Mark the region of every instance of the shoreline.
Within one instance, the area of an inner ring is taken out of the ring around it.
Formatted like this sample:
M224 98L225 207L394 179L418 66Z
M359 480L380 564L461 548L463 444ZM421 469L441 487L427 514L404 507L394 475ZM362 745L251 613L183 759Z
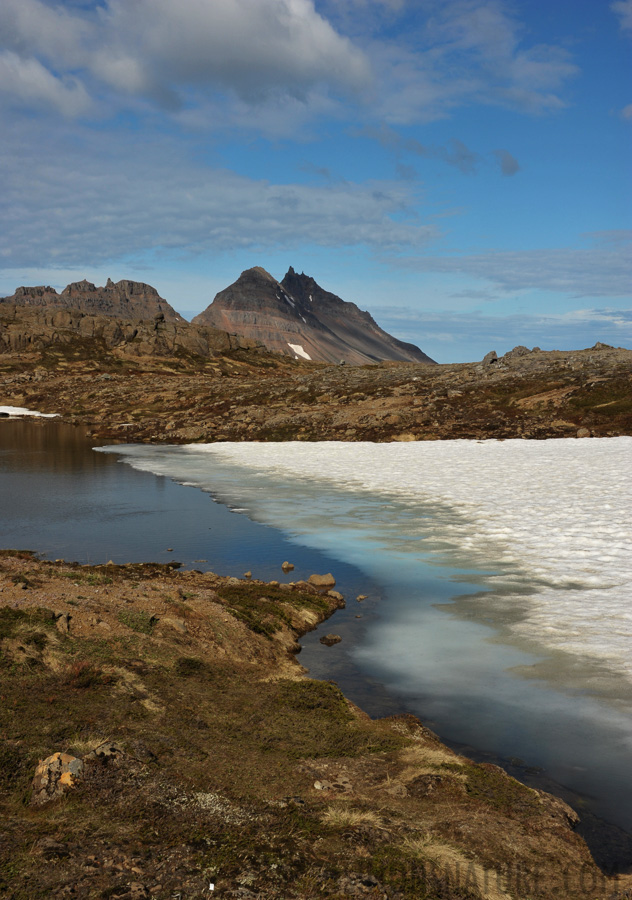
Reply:
M30 644L5 639L3 649L33 685L33 671L46 680L59 664L52 663L65 646L68 658L94 659L102 675L114 678L92 686L104 703L121 682L131 688L139 704L161 733L169 710L151 673L157 660L186 659L199 659L195 666L217 666L219 660L232 671L235 665L247 682L256 685L316 684L328 692L327 682L313 682L296 658L297 638L331 616L342 603L302 583L294 587L178 570L176 565L138 564L85 566L64 562L46 562L26 553L4 551L0 553L0 608L28 617L45 601L58 618L39 626L49 635L48 648ZM575 834L576 816L561 800L513 781L495 765L474 763L454 752L410 715L372 720L338 694L347 722L373 736L368 741L387 741L377 753L348 748L337 753L308 752L298 769L291 768L272 793L287 795L287 778L302 780L302 802L324 808L361 809L365 822L388 806L389 827L399 844L417 815L424 834L439 829L427 848L430 858L450 833L446 846L472 851L472 835L452 827L463 816L477 815L482 831L473 844L483 840L488 855L492 839L495 866L478 862L478 885L484 871L502 872L506 835L496 835L496 819L500 818L519 846L524 842L525 872L530 872L528 860L538 840L542 839L542 860L550 858L552 845L564 857L576 858L577 876L592 866ZM127 713L117 729L103 734L130 754L134 726ZM323 709L322 700L297 707L303 727ZM592 877L600 888L624 886L626 876L605 880L594 868ZM47 750L73 751L72 740L48 742ZM594 896L581 891L577 880L569 893L557 884L558 896ZM454 870L454 860L443 851L443 872ZM382 782L374 772L385 768L390 776ZM263 617L257 594L268 597ZM70 717L82 718L80 699ZM105 646L119 658L105 662ZM224 639L217 643L218 622L223 623ZM554 874L543 861L549 888ZM132 648L138 663L125 662ZM250 740L255 736L247 727L243 739ZM408 823L402 835L397 821ZM168 756L158 758L169 768ZM596 823L590 835L594 845Z

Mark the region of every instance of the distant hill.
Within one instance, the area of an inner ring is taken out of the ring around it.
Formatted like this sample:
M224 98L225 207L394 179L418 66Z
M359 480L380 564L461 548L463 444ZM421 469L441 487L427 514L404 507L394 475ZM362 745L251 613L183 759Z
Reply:
M345 301L320 287L314 279L304 274L297 274L291 266L281 283L261 267L254 267L243 272L236 282L217 294L207 309L192 320L192 324L210 326L262 342L268 349L298 358L358 365L384 360L435 363L415 345L398 340L380 328L368 312L363 312L353 303Z
M77 310L90 315L110 316L127 320L148 320L161 315L168 321L184 323L184 318L148 284L126 280L115 283L109 278L105 287L97 287L86 280L70 284L59 294L50 286L19 287L12 296L0 298L0 304L34 308L41 307L56 307Z

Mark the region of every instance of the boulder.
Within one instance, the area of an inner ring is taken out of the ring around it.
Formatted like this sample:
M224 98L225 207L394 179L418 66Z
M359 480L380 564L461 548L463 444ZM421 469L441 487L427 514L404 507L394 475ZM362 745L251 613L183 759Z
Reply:
M527 347L523 345L517 345L516 347L504 354L504 359L509 359L521 357L527 355L529 355L531 351Z
M496 351L489 351L483 359L482 364L485 366L490 366L498 362L498 357Z
M295 566L291 563L287 561L284 561L281 567L284 572L288 572L294 570Z
M338 635L334 634L328 634L320 637L320 643L321 643L327 646L332 646L341 642L342 638Z
M308 582L315 587L325 589L330 589L334 587L336 583L335 579L331 573L324 574L326 575L313 574L309 577Z
M162 617L159 621L160 627L167 627L181 634L186 634L188 630L184 619L173 617Z
M68 790L74 786L76 781L82 777L84 769L84 764L82 760L69 754L57 752L40 762L36 769L32 784L32 793L31 804L36 805L41 805L59 798Z

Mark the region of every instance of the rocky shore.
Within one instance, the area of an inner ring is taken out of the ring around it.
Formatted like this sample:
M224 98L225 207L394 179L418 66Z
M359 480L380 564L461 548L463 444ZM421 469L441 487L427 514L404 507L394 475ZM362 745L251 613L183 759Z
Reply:
M0 892L13 900L44 898L158 898L218 896L240 898L525 898L624 898L632 885L627 876L606 877L575 830L577 816L564 802L519 783L491 764L477 765L448 749L412 716L373 721L346 700L334 684L310 680L295 658L297 639L344 603L328 576L294 584L227 578L209 573L178 571L178 564L80 566L62 561L42 562L25 552L0 551L0 815Z

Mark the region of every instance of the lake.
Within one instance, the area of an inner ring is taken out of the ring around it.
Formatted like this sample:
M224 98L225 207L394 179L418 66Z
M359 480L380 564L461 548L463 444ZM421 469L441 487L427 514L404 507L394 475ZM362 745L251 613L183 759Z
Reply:
M374 716L410 710L446 740L476 758L502 760L514 775L554 789L577 806L632 831L632 777L629 767L632 721L624 682L614 673L602 678L599 690L588 660L573 687L568 661L532 641L517 642L507 633L507 608L490 601L489 579L509 576L512 563L499 557L491 568L474 552L450 558L448 541L443 554L440 539L427 539L437 519L460 521L447 504L425 503L309 475L282 459L283 445L266 451L278 457L275 469L237 462L226 444L215 454L196 447L121 446L94 452L79 430L50 421L0 421L0 545L35 550L44 557L92 563L177 560L185 566L239 576L249 569L257 579L287 581L332 571L348 607L303 640L300 660L315 677L334 679L349 697ZM342 643L328 649L318 642L326 630L341 634ZM286 558L296 566L286 577L279 566Z

